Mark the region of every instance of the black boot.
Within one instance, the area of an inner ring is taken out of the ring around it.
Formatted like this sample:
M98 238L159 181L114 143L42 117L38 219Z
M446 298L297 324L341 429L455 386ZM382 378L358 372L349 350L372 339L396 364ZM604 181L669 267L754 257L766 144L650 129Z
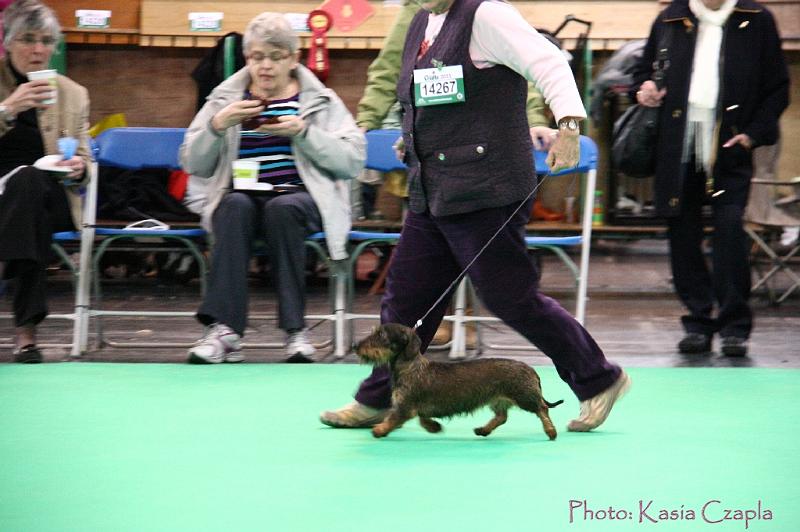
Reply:
M685 354L698 354L710 352L712 339L710 335L699 333L687 333L684 337L678 344L679 352Z
M34 344L29 344L14 350L13 355L14 361L20 363L40 363L44 360L42 354L38 347Z
M732 357L742 357L746 356L748 348L747 339L732 336L722 337L721 350L724 355Z

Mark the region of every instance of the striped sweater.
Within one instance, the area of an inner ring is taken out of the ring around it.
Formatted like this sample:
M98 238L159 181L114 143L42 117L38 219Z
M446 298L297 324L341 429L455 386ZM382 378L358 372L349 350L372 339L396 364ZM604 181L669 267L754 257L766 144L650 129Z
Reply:
M289 137L278 136L247 129L243 127L240 136L239 159L254 160L260 162L259 181L277 185L303 185L295 163L291 140ZM261 117L294 116L299 115L299 94L289 98L271 100L269 104L260 115ZM254 98L246 91L243 99Z

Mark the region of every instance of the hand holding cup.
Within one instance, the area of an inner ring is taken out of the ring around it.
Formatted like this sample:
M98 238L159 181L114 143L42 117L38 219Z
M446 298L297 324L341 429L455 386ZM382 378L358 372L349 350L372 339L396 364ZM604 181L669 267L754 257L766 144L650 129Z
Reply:
M256 100L242 100L233 102L222 109L212 118L211 124L213 128L219 132L223 131L250 118L258 116L264 109L260 101Z
M47 103L52 97L54 92L50 83L46 80L37 80L23 83L18 86L2 103L12 115L17 116L21 113L33 108L48 108L51 104Z
M275 124L279 122L279 117L274 115L264 116L259 113L259 114L248 118L242 122L242 126L244 129L253 130L258 129L258 127L264 124ZM251 101L259 102L263 108L262 112L267 109L270 104L270 101L266 99L254 97Z
M73 156L69 159L66 159L56 162L54 166L61 166L70 168L71 171L67 174L63 175L62 179L69 181L80 178L84 174L85 166L85 162L81 157Z

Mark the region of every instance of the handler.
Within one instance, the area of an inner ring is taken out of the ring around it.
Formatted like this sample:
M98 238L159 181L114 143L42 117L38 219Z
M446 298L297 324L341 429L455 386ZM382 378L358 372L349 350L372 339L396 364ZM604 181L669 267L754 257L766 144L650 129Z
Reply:
M404 109L403 136L408 171L410 208L391 264L381 311L381 322L414 326L530 193L536 182L529 131L525 113L527 79L539 86L559 125L559 134L546 159L553 171L575 166L579 157L579 123L586 115L568 64L558 49L532 28L510 4L492 0L436 0L420 3L423 9L414 17L407 35L397 93ZM568 431L588 431L602 424L615 402L631 384L627 374L608 360L587 331L554 300L538 292L538 271L526 252L525 227L534 198L530 198L467 271L487 308L553 359L558 373L581 401L580 416L568 424ZM322 423L336 427L368 427L380 422L391 402L390 370L382 365L361 383L355 402L321 415ZM442 319L448 299L444 297L418 328L423 353Z

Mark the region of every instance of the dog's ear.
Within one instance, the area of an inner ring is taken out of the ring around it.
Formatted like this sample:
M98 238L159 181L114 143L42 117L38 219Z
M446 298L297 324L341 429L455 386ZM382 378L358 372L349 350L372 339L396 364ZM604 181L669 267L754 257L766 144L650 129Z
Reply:
M401 354L401 358L405 360L412 360L417 357L420 353L421 342L416 332L412 329L408 329L405 334L406 338L406 345Z

